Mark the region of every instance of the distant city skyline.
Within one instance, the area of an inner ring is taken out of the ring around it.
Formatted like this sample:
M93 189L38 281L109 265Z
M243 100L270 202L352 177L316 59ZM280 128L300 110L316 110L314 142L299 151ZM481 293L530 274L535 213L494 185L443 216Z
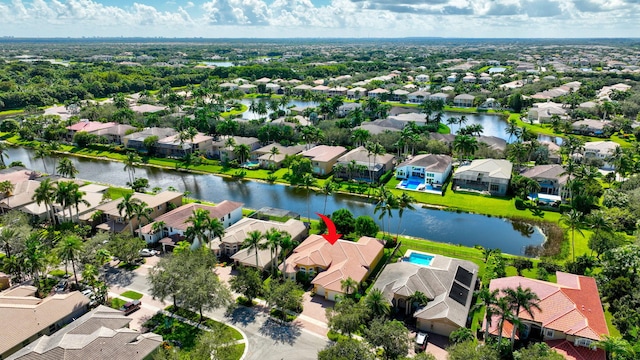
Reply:
M258 38L338 37L353 38L386 37L526 38L560 38L637 37L640 33L640 0L257 0L163 1L141 0L137 2L118 0L0 0L0 36L29 37L157 37Z

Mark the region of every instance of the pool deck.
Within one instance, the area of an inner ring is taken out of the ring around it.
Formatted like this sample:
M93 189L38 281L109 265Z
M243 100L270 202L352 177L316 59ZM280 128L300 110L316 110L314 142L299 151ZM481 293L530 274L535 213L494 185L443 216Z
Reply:
M402 182L401 182L395 187L398 189L412 191L420 192L425 193L429 193L438 195L442 195L442 191L435 190L426 188L426 187L422 189L412 189L402 185Z
M434 254L409 249L404 255L404 256L398 259L398 261L407 262L420 266L424 266L429 267L433 262L437 256L438 255ZM432 258L429 264L429 265L418 263L408 261L408 260L413 253L430 257Z

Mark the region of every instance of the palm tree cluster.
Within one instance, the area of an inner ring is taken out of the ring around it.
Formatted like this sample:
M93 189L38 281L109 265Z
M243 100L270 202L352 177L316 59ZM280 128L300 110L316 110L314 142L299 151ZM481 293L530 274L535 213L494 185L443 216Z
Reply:
M272 228L263 233L257 230L252 231L247 233L248 237L243 240L242 247L255 253L255 263L257 268L259 268L259 250L269 249L271 254L271 268L272 276L276 277L280 256L284 259L285 262L283 268L286 269L286 258L291 250L293 250L297 244L297 241L293 239L289 233L285 231L281 231L275 228ZM283 278L285 275L283 271Z
M519 285L515 289L511 288L499 289L490 290L486 285L476 292L478 303L474 305L472 312L484 308L485 310L485 322L484 337L486 342L489 335L489 330L493 320L497 317L498 323L498 347L500 350L503 336L503 330L505 322L510 322L513 326L510 338L511 347L513 348L516 333L522 325L520 318L520 312L524 310L533 320L534 316L534 310L542 311L539 305L540 298L529 288L523 288Z
M384 187L380 186L376 204L374 210L374 214L380 213L378 217L381 221L383 233L385 232L384 219L386 216L388 221L387 234L385 237L388 237L388 233L391 231L390 226L390 220L393 216L393 210L397 210L399 218L398 225L397 235L398 237L401 227L401 220L405 210L407 209L411 210L415 210L412 204L416 202L416 199L404 192L399 196L397 196Z
M186 239L193 243L196 239L200 244L205 243L209 244L216 238L220 238L224 237L225 231L224 224L217 218L211 217L209 211L201 208L195 208L193 211L191 216L186 220L190 223L185 232Z
M73 221L72 209L75 208L77 218L79 215L79 208L80 204L91 205L83 198L86 193L80 190L80 185L72 181L60 181L55 183L49 178L45 178L36 189L33 196L33 200L39 205L44 204L47 210L47 219L54 224L58 221L55 216L56 205L61 208L61 217L62 221ZM68 209L68 217L65 215Z

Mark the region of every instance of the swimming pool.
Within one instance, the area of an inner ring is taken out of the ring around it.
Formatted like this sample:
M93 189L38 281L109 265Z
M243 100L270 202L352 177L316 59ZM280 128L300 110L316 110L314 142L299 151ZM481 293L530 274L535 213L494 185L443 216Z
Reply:
M405 261L419 265L426 266L430 266L434 258L434 256L422 253L416 252L411 251L408 257L405 257Z
M248 161L242 164L242 167L247 168L256 168L260 166L260 163L261 162L253 160L255 161Z
M402 187L411 190L416 190L421 183L422 185L422 182L414 180L403 180L401 184Z

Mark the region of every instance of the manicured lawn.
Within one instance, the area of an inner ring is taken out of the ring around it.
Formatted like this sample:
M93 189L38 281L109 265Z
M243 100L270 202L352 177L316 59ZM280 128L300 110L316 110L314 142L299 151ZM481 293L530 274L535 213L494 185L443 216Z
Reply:
M121 296L126 297L130 299L137 300L141 299L143 296L143 295L134 291L126 291L122 293Z
M120 309L126 302L127 301L117 298L112 298L111 301L111 307L115 309Z
M107 193L111 199L117 199L123 197L124 197L125 194L134 192L130 189L126 188L113 187L109 187L107 191Z
M205 317L202 323L203 325L213 329L218 329L216 328L224 329L224 331L228 331L234 340L242 340L243 338L242 334L233 328L211 319ZM196 313L186 309L181 308L177 308L175 314L195 322L200 322L200 316ZM170 305L164 310L172 312L174 306Z
M165 341L176 341L180 343L182 350L189 351L195 347L197 337L204 331L197 328L165 315L157 313L143 325L152 332L161 335Z
M15 115L20 114L24 112L24 110L7 110L3 111L0 111L0 116L4 116Z

